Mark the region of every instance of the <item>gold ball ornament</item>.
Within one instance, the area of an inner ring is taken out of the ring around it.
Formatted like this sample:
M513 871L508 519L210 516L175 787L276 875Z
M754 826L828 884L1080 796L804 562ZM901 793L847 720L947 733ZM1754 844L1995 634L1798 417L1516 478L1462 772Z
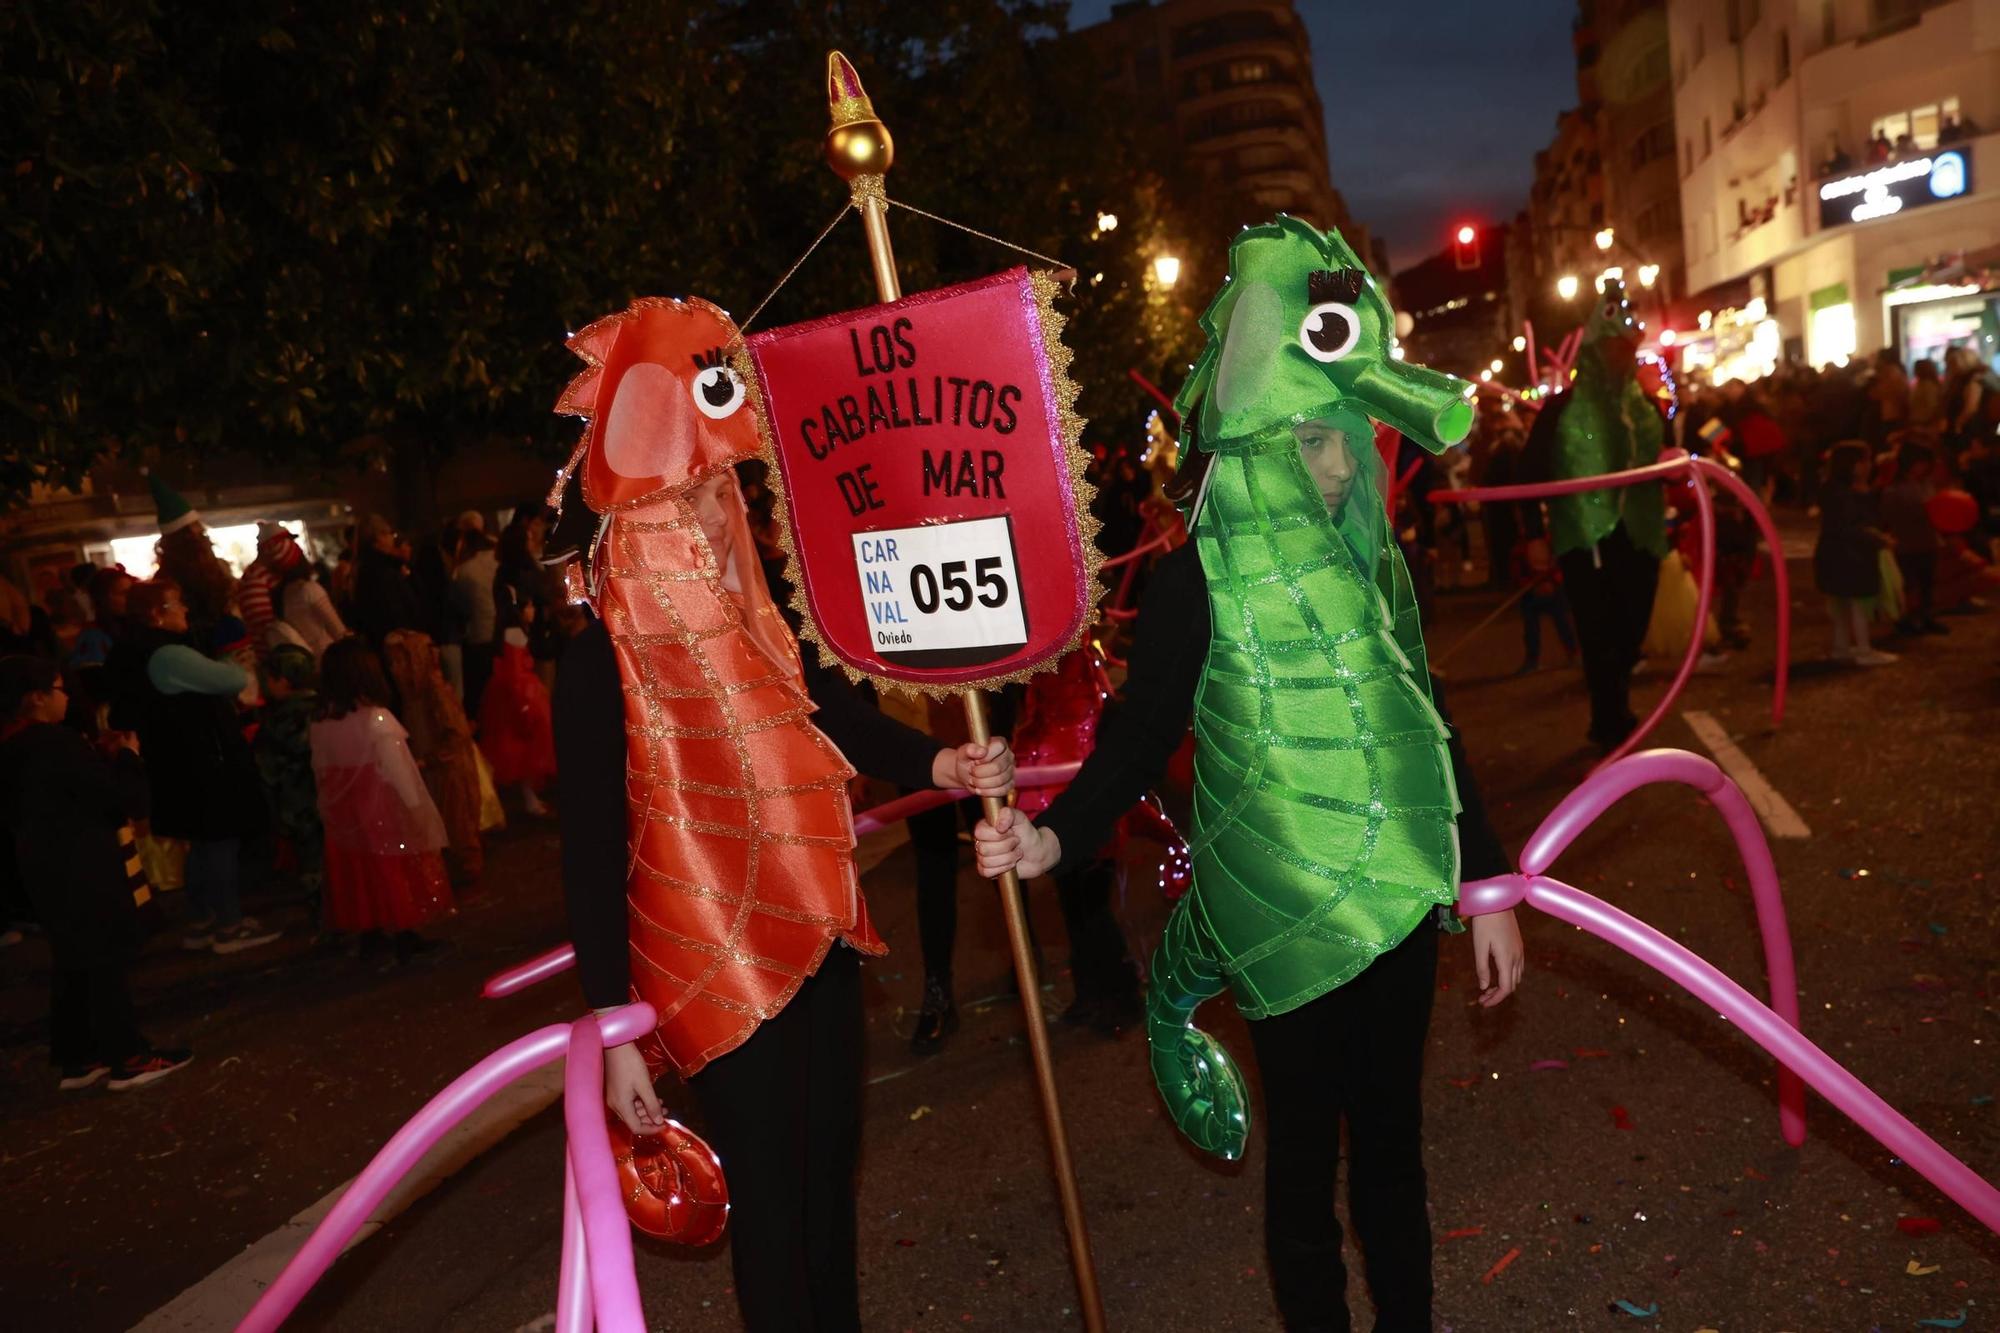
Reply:
M892 164L894 151L893 139L886 127L878 120L862 120L832 128L826 137L825 146L827 161L834 172L844 180L852 180L859 176L885 174Z

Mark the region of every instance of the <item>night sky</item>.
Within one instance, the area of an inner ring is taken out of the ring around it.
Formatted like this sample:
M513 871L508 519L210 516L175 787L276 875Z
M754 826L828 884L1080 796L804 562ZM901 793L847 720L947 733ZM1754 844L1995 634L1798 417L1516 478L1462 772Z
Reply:
M1356 218L1382 235L1399 270L1444 247L1460 221L1507 222L1525 202L1533 174L1533 154L1552 138L1557 112L1576 103L1570 36L1572 0L1396 0L1295 0L1310 32L1318 91L1326 110L1332 177ZM1073 0L1072 23L1080 27L1106 17L1112 0Z

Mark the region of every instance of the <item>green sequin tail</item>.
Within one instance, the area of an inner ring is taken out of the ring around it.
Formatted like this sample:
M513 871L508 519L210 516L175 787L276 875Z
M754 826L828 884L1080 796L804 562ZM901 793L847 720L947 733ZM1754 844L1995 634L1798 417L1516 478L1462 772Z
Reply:
M1249 1096L1242 1076L1219 1041L1191 1024L1196 1008L1226 988L1211 934L1191 899L1184 899L1173 913L1152 964L1152 982L1147 1001L1147 1024L1151 1064L1156 1084L1176 1125L1197 1147L1230 1161L1243 1156L1249 1130Z

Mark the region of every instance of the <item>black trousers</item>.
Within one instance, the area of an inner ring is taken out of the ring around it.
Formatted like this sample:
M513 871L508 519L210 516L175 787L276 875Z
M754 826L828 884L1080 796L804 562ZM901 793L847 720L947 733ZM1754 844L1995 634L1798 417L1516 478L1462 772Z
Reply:
M1266 1132L1266 1243L1273 1290L1285 1327L1295 1333L1350 1330L1341 1228L1333 1204L1342 1123L1347 1126L1349 1214L1361 1248L1379 1333L1428 1333L1432 1326L1432 1245L1421 1134L1421 1072L1435 988L1439 930L1426 918L1408 938L1343 986L1298 1009L1249 1024L1264 1089Z
M1638 723L1629 705L1630 679L1639 657L1657 588L1659 558L1636 547L1622 524L1592 548L1565 552L1558 558L1568 599L1575 620L1591 707L1590 740L1611 747L1624 739Z
M1905 582L1904 613L1901 624L1921 626L1935 621L1934 607L1935 585L1939 556L1937 550L1908 552L1898 551L1895 556Z
M913 814L906 821L916 865L917 914L921 953L926 977L951 978L958 921L958 881L960 850L957 835L961 820L969 830L980 818L980 802L969 799Z
M1110 901L1117 869L1110 861L1096 860L1056 878L1057 896L1070 942L1072 974L1078 996L1097 999L1137 992L1138 976ZM958 882L960 859L957 829L961 816L969 829L980 819L979 803L969 800L912 815L907 821L917 865L917 916L925 975L949 978L952 972L958 916Z
M464 694L463 705L466 713L476 724L481 700L492 675L497 660L499 644L497 639L483 644L464 643L461 648Z
M729 1230L737 1297L747 1333L856 1333L860 1328L857 1263L855 1179L861 1140L863 1009L858 953L838 943L785 1009L762 1025L747 1042L688 1080L702 1108L708 1140L723 1162L732 1202Z
M124 950L109 948L67 948L56 942L52 970L50 1003L51 1063L59 1068L84 1067L98 1061L112 1066L145 1050L147 1044L137 1029L127 981L128 959Z

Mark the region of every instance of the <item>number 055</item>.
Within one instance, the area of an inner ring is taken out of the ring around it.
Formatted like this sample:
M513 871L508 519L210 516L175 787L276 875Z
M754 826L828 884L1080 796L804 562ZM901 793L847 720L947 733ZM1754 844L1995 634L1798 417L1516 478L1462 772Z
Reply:
M990 609L1004 606L1010 597L1010 587L1000 571L1003 560L999 557L984 557L972 562L972 580L967 579L967 561L945 561L935 571L927 564L915 564L910 571L910 593L919 611L925 614L933 614L943 607L952 611L968 611L975 597L981 605Z

